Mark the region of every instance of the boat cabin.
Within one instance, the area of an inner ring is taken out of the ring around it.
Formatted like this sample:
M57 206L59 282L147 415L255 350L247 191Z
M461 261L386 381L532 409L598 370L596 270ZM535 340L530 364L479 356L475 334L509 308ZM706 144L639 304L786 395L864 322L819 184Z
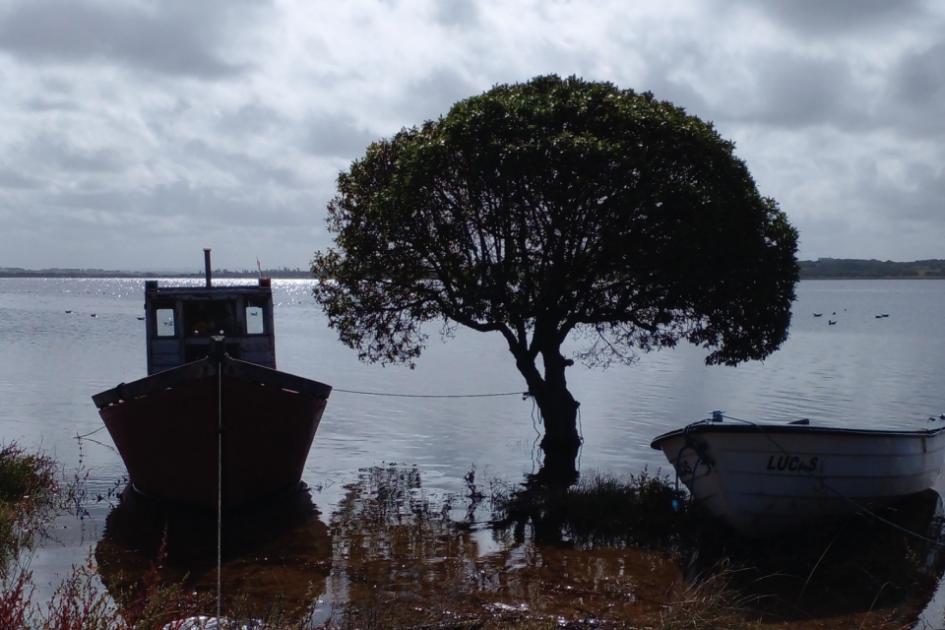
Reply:
M234 358L275 369L275 350L273 328L273 309L270 278L259 278L257 286L211 286L208 267L206 286L177 287L159 287L157 281L150 280L145 282L145 304L147 332L147 369L149 375L201 359L209 354L211 336L223 336L227 354Z

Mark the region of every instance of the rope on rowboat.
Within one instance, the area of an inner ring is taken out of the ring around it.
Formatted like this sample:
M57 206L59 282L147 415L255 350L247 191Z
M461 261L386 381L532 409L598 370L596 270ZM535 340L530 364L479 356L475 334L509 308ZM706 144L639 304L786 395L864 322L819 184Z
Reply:
M521 396L523 400L531 396L529 392L516 391L512 392L486 393L462 394L409 394L369 391L344 389L332 387L332 393L337 392L358 395L363 395L387 397L414 398L482 398L512 396Z
M683 430L684 445L677 453L676 461L674 464L675 476L674 489L678 496L680 492L679 487L679 481L680 477L679 470L683 454L687 449L695 452L697 457L695 466L692 467L690 479L690 487L695 484L696 474L700 465L706 464L709 469L711 466L705 452L705 448L698 445L689 437L692 425L687 425ZM680 505L677 498L673 498L672 505L674 510L679 509ZM693 501L694 495L690 492L689 503Z
M945 543L930 538L920 533L907 528L884 517L836 489L806 469L804 473L815 479L826 489L851 504L864 514L900 532L938 548L945 548ZM755 428L784 455L790 455L764 428L752 421L723 414L724 418L749 425Z

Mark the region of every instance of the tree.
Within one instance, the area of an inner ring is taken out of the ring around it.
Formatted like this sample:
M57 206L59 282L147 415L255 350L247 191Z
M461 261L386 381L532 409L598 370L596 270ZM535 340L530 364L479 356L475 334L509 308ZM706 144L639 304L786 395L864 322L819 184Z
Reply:
M338 179L338 193L328 205L328 223L337 247L317 252L311 267L319 282L313 292L342 340L370 362L413 362L428 339L421 324L436 320L502 335L543 417L545 468L558 477L572 475L580 439L576 427L577 402L567 388L566 369L577 357L590 366L632 361L637 352L673 346L683 339L708 349L707 364L732 364L769 355L786 339L797 276L796 233L773 199L761 197L744 163L733 155L734 144L721 138L713 126L652 95L573 77L539 76L526 83L503 85L455 104L446 115L372 144ZM572 359L561 352L566 337L584 332L587 348Z

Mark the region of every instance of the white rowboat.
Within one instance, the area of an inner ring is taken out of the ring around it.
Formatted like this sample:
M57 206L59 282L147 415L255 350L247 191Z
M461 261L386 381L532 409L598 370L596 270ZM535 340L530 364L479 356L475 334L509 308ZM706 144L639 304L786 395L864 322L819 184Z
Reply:
M770 535L827 518L846 515L885 504L932 487L941 472L945 455L945 426L916 430L874 430L811 426L806 420L788 424L766 424L722 420L722 413L716 412L713 417L658 436L650 446L662 450L695 500L743 534L757 537Z

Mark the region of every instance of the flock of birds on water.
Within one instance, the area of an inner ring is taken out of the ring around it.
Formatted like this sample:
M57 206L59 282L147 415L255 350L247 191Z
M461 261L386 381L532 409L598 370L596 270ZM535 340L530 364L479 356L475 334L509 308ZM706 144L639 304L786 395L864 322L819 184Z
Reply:
M68 309L64 311L66 315L70 314L74 314L74 310ZM88 314L92 318L97 318L97 313L93 312ZM143 316L137 316L136 319L140 321L142 321L146 318Z
M890 317L890 313L879 313L874 316L875 319L882 319ZM827 323L830 326L837 325L838 321L834 319L828 318ZM812 314L814 318L819 318L823 316L823 313L815 312ZM836 316L838 312L834 311L830 314L833 316ZM844 308L843 311L847 311Z
M890 317L890 313L880 313L875 315L875 319L881 319ZM828 318L827 323L830 326L837 325L837 320ZM812 314L814 318L819 318L823 316L823 312L814 312ZM138 321L142 321L146 318L143 316L137 316ZM97 313L90 313L90 317L95 318L97 317ZM73 310L65 310L65 314L72 314ZM836 316L838 312L833 311L830 316ZM252 315L257 315L259 314L253 311Z

